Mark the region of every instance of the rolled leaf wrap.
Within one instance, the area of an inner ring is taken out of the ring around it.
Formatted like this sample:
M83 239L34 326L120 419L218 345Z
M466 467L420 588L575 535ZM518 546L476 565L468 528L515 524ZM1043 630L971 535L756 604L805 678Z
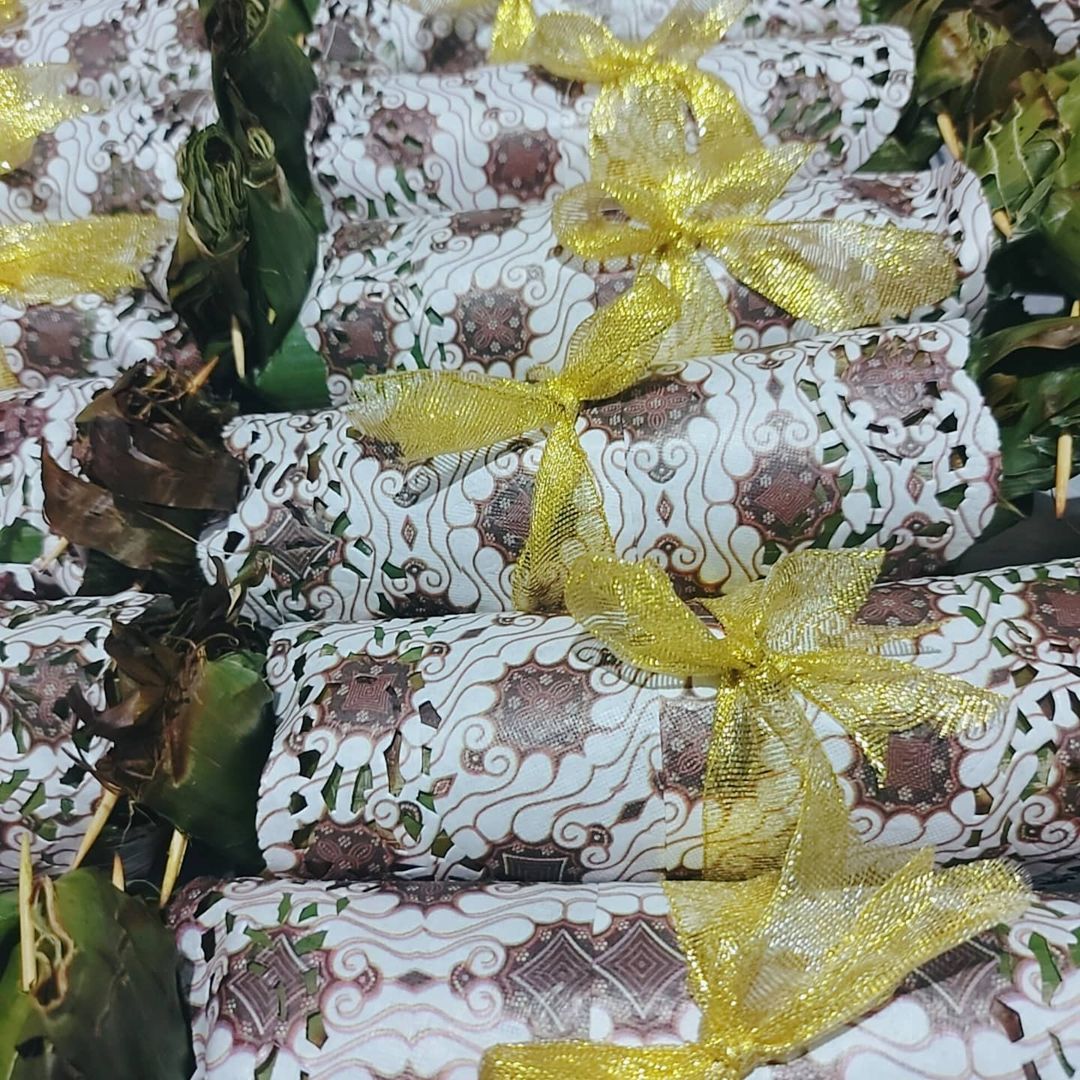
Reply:
M198 882L177 898L170 912L181 953L192 966L190 997L196 1057L207 1078L279 1080L302 1073L315 1080L347 1075L363 1080L397 1076L465 1080L476 1078L484 1051L499 1044L577 1040L628 1045L685 1044L696 1039L701 1016L687 990L686 967L663 887L649 884L553 885L354 884L345 886L242 880L221 884ZM790 1062L758 1069L753 1080L955 1080L960 1077L1006 1080L1027 1071L1045 1078L1068 1076L1062 1065L1080 1059L1079 980L1074 951L1080 905L1067 897L1045 894L1019 919L953 950L910 975L891 1002Z
M326 0L315 13L316 31L309 39L310 50L318 56L318 66L327 74L357 78L376 78L404 72L460 72L483 65L491 44L491 25L497 2L444 6L461 10L424 14L437 6L403 0ZM745 8L741 18L726 32L725 41L732 42L766 36L820 35L855 30L861 23L857 0L757 0ZM618 38L632 42L646 38L672 10L675 0L648 0L623 3L613 0L534 0L533 9L538 16L554 11L576 11L602 19Z
M702 873L702 780L714 713L715 689L627 669L570 617L505 614L288 627L273 634L267 659L278 729L261 785L257 830L269 871L290 876L361 879L386 877L578 881L639 880ZM877 844L936 845L942 862L1004 853L1034 865L1080 862L1080 794L1074 766L1080 752L1070 683L1080 652L1080 562L1062 562L980 574L878 585L860 616L867 626L932 628L914 646L918 665L1003 694L1004 722L988 730L948 738L923 727L890 736L884 776L876 776L855 744L830 717L812 712L862 837Z
M519 64L480 67L462 74L387 76L372 85L345 75L321 81L312 120L311 169L326 199L341 212L382 217L531 205L589 179L589 119L598 89L594 84L558 84ZM807 175L825 168L858 169L890 134L910 94L914 59L906 32L878 26L831 38L799 40L769 39L717 46L704 55L699 67L718 76L732 89L761 135L820 144L805 167Z
M965 324L945 322L847 333L689 363L641 384L617 399L584 407L576 428L600 492L620 557L658 560L688 595L714 592L760 576L783 549L891 545L895 571L955 557L971 544L993 517L998 465L997 430L972 380L962 371L968 350ZM529 528L535 480L545 440L532 434L486 451L405 467L391 445L355 437L343 412L323 412L308 416L247 416L225 431L226 445L246 468L249 484L235 512L204 531L199 555L210 577L215 557L235 576L249 559L266 563L267 575L248 593L251 608L265 624L317 618L344 620L512 609L510 578Z
M327 362L331 401L348 401L351 378L402 368L463 369L522 379L538 363L562 367L572 335L587 317L627 289L635 273L629 261L585 262L560 248L547 207L431 216L402 222L349 220L324 237L322 264L298 321L308 342ZM978 317L986 295L985 271L993 241L988 208L975 177L958 164L923 173L886 176L812 178L797 180L769 211L769 220L792 221L835 218L872 224L890 224L942 234L955 254L960 286L955 296L912 318ZM736 348L754 349L808 336L820 331L803 319L797 320L733 278L718 260L705 254L705 262L727 301Z
M143 593L125 593L102 600L81 598L39 602L0 601L0 883L11 884L17 878L22 835L29 834L33 861L43 874L66 871L81 841L103 788L91 771L108 749L108 743L98 738L72 738L77 719L69 699L76 690L93 712L105 710L104 672L110 661L103 645L114 620L127 623L160 600Z

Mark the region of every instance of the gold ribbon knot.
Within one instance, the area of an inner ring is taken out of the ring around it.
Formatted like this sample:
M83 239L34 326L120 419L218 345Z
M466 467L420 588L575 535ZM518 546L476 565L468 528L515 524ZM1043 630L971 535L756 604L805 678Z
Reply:
M609 113L594 111L590 180L556 197L552 225L561 244L585 260L629 259L670 286L684 301L682 340L693 340L702 354L724 350L731 345L732 320L725 301L702 257L707 251L721 260L730 275L789 313L827 332L877 324L948 296L956 284L955 262L942 236L922 231L833 219L797 221L772 220L767 212L808 157L809 149L803 144L766 147L756 140L730 139L722 123L712 124L692 142L688 139L683 100L668 86L626 87Z
M601 94L594 108L594 116L603 116L613 108L611 94L631 85L641 88L667 87L685 101L702 130L714 127L729 139L757 140L756 130L735 93L717 77L696 66L702 55L719 41L746 6L746 0L682 0L642 43L621 42L597 17L571 12L553 12L536 17L531 0L503 0L496 15L489 58L494 63L520 62L539 67L562 79L601 85Z
M577 1042L496 1047L485 1056L482 1080L552 1080L575 1075L618 1080L740 1080L761 1064L784 1059L842 1023L853 1020L886 998L907 973L988 926L1016 918L1031 899L1018 875L996 861L935 871L930 848L913 855L862 845L853 834L834 774L804 712L810 700L857 730L862 742L880 750L885 734L942 716L942 731L985 722L997 711L996 697L940 675L876 655L873 635L853 623L881 562L878 553L818 552L786 557L765 581L707 606L722 619L726 637L719 638L683 605L657 567L588 556L573 568L566 591L568 605L587 628L622 659L646 670L713 679L719 690L717 716L705 781L706 800L729 804L762 775L752 751L762 728L776 728L789 772L797 776L797 816L782 851L772 847L758 868L770 867L747 881L670 882L665 885L688 970L689 987L703 1014L698 1043L686 1046L630 1048ZM705 871L716 871L729 833L712 833ZM743 836L744 853L761 837Z
M560 609L567 568L585 552L614 552L597 485L575 431L582 403L614 397L642 379L650 368L663 334L678 319L678 299L654 278L639 275L631 291L581 324L571 338L564 371L548 378L536 368L527 382L469 373L417 371L371 377L357 382L349 415L361 433L397 445L406 463L484 448L539 430L548 433L537 476L528 538L513 570L514 605L525 611Z

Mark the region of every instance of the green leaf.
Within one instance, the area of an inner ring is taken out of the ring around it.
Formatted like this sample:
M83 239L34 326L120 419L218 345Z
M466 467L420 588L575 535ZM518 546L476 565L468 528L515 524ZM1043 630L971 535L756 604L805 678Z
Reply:
M262 370L257 373L254 380L259 396L271 408L297 410L321 408L329 404L326 361L309 343L302 327L294 323L276 351L270 356ZM349 525L346 517L343 526Z
M198 664L186 683L186 700L171 723L185 736L181 761L172 764L167 755L160 770L141 793L142 801L187 835L200 840L247 869L257 869L262 863L255 832L255 816L259 784L272 737L272 725L266 708L272 696L262 676L262 658L255 653L237 652Z
M28 564L43 555L45 534L22 519L16 519L8 525L0 528L0 562L15 564Z
M101 873L82 868L55 881L52 909L45 907L38 885L35 918L63 943L59 948L58 961L66 977L48 980L30 994L19 989L19 956L12 949L0 982L0 1075L19 1080L73 1077L92 1080L187 1080L193 1069L188 1029L178 989L178 960L174 939L146 904L115 889Z

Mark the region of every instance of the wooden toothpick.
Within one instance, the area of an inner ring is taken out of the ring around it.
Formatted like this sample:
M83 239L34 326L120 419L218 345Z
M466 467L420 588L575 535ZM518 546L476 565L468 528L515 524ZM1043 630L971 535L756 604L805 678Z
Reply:
M101 834L119 799L119 793L107 788L104 788L92 818L83 837L78 850L69 869L73 870L79 867L94 844Z
M944 143L950 154L959 161L963 160L964 153L955 124L950 114L943 112L937 115L937 124Z
M164 908L168 902L177 882L188 845L188 837L178 830L174 829L170 842L167 861L162 881L159 903L159 907Z
M22 835L19 868L17 900L19 920L20 950L20 985L22 990L27 993L33 990L37 978L36 945L31 910L33 883L29 833L24 831Z
M1068 500L1068 490L1072 473L1073 447L1073 435L1066 433L1058 437L1055 470L1054 496L1055 516L1059 519L1064 517Z

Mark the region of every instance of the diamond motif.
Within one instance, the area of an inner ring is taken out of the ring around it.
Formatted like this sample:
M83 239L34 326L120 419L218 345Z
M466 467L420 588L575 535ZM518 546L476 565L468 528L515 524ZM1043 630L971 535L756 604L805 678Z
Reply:
M636 1016L643 1020L651 1016L657 1003L670 999L672 984L685 978L685 963L681 954L659 938L645 922L635 922L630 929L619 935L614 941L597 959L596 968L630 1005Z
M510 975L510 981L523 991L530 1025L539 1038L565 1038L581 1034L580 1029L587 1018L594 976L593 959L574 939L566 929L560 927L540 950Z

